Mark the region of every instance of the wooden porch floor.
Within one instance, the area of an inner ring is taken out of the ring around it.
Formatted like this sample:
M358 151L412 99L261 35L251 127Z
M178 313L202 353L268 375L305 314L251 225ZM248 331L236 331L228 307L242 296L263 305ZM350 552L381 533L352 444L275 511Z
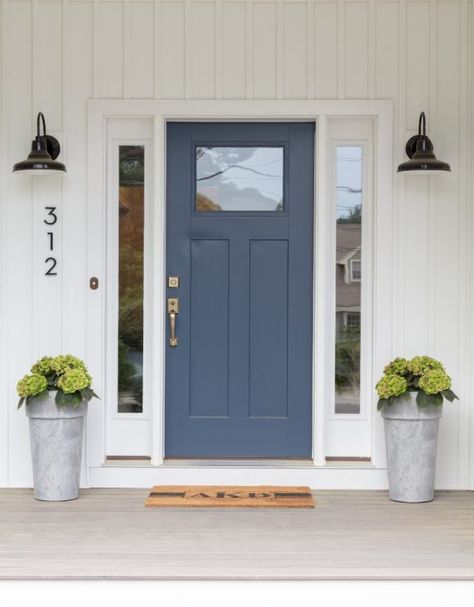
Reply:
M384 491L315 491L316 508L312 510L276 509L144 509L145 490L102 489L82 490L80 500L63 503L46 503L34 501L31 490L0 490L0 579L92 579L239 579L474 579L474 492L438 492L435 502L416 505L391 503Z

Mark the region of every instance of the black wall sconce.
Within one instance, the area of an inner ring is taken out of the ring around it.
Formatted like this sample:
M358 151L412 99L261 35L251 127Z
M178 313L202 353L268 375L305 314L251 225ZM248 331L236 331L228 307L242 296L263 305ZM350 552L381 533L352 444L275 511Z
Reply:
M32 142L32 146L31 151L26 160L16 163L13 168L13 172L17 173L38 175L64 173L67 170L64 164L56 160L60 152L60 144L56 138L46 133L46 126L44 116L40 111L37 117L37 133L36 137ZM43 132L41 135L41 125Z
M411 159L399 165L398 170L399 173L406 172L426 172L426 173L451 171L449 164L436 159L433 150L433 145L431 141L426 135L426 120L425 113L421 112L419 119L418 130L418 134L410 138L406 145L406 154Z

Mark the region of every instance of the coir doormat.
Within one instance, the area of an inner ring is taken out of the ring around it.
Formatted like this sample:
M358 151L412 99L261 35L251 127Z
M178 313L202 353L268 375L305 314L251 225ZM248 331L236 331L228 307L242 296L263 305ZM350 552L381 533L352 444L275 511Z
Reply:
M171 486L161 485L163 486L154 486L145 502L145 506L150 507L253 507L296 508L314 508L314 500L309 487L303 486L189 486L185 485Z

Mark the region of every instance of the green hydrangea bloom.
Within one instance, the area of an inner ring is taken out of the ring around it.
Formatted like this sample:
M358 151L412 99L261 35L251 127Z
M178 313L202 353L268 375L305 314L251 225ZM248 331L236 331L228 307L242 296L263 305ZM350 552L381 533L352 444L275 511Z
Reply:
M419 387L427 394L436 394L444 390L450 389L451 385L451 379L444 370L435 368L426 371L421 377L419 381Z
M26 375L18 382L17 386L17 390L18 394L21 398L25 398L37 395L43 392L47 389L47 382L46 378L42 375L38 373L34 373L30 375Z
M407 383L405 379L399 375L393 374L387 374L382 377L377 384L376 387L379 398L386 399L399 396L403 394L407 391Z
M59 374L64 373L68 369L79 369L87 372L84 362L78 358L71 355L59 355L52 359L51 366L54 371Z
M81 368L66 368L59 378L58 381L58 387L66 394L70 394L89 387L91 383L91 378L85 370Z
M395 374L402 375L406 373L408 369L408 361L404 358L396 357L392 362L385 366L384 371L387 374Z
M438 361L430 357L426 356L416 356L408 362L408 370L415 375L419 376L423 375L427 371L433 369L444 371L443 365Z
M44 375L50 374L53 370L52 364L54 359L51 357L44 356L39 360L32 366L31 371L33 373Z

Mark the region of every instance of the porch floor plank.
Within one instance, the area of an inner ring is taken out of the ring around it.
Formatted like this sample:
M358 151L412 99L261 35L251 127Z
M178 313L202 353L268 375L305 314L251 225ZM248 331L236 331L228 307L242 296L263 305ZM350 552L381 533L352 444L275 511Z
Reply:
M434 502L425 504L398 504L389 501L385 491L315 491L315 509L294 509L144 508L144 501L150 491L131 489L98 489L82 490L80 499L72 502L48 503L35 501L29 489L0 489L0 579L333 579L474 579L474 492L439 491Z

